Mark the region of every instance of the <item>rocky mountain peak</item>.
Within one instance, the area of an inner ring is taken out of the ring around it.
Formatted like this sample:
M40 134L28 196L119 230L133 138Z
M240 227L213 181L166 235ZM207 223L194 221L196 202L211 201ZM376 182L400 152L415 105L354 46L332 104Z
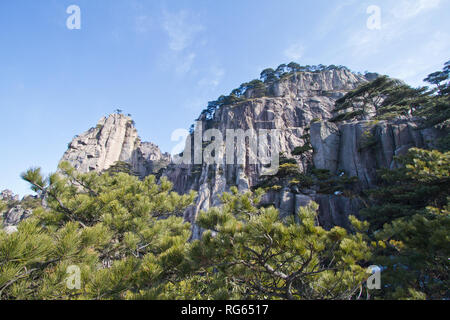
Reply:
M363 75L356 74L345 68L343 69L338 69L326 70L318 72L303 72L293 73L273 83L271 87L271 91L275 97L290 96L298 97L308 93L309 92L329 92L344 93L369 80Z
M6 189L0 192L0 201L9 202L19 201L19 195L15 195L11 190L7 189Z
M61 161L68 161L78 171L84 173L92 171L101 172L106 170L119 161L129 163L133 171L140 176L143 177L153 173L154 169L161 166L159 163L166 163L170 162L170 155L162 153L158 146L149 142L142 142L135 127L132 117L117 113L99 119L97 126L92 128L80 135L75 137L68 145L68 149L62 157Z

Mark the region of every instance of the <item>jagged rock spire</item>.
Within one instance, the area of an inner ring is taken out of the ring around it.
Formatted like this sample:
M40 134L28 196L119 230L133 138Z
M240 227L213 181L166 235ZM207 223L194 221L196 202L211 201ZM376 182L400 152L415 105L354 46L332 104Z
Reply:
M61 161L67 161L73 165L77 171L84 173L92 171L101 172L107 169L119 161L125 162L130 164L134 172L143 177L149 174L153 173L156 163L161 162L168 163L170 160L170 154L163 154L157 145L149 142L141 142L131 117L122 114L116 113L100 119L97 126L74 138L68 146L68 149L62 157Z

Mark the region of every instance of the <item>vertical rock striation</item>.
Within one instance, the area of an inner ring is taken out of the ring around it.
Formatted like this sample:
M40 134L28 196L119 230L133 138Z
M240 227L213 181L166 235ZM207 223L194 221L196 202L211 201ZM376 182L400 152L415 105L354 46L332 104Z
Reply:
M344 69L312 73L308 72L298 73L287 79L276 82L268 88L272 96L256 98L251 89L245 93L246 100L235 104L223 106L216 111L213 118L209 120L203 115L198 119L202 122L203 130L214 128L220 131L225 140L228 129L254 130L256 132L260 129L279 129L279 140L278 151L289 157L295 158L301 171L305 172L312 163L312 152L307 152L298 156L292 155L294 148L303 146L306 142L305 138L312 122L326 120L332 117L335 101L362 83L368 81L364 77ZM240 191L245 191L257 185L261 179L261 165L244 164L246 165L228 164L224 162L217 166L205 165L170 165L165 174L174 184L176 191L185 193L192 189L197 190L199 194L196 205L188 210L185 215L186 220L194 223L199 212L220 204L218 195L229 190L231 186L237 186ZM306 195L293 193L286 188L271 197L270 202L280 209L281 216L291 215L301 206L305 205L316 198ZM323 152L333 148L336 141L329 141ZM194 228L197 232L193 237L198 237L201 231ZM323 159L327 163L338 159ZM225 146L221 152L225 155ZM329 135L325 131L324 136Z
M141 142L135 127L133 121L130 117L120 114L113 114L108 117L104 117L98 122L97 126L80 135L75 137L69 145L68 149L62 157L61 161L67 161L73 165L76 170L83 173L92 171L101 172L107 169L119 161L129 163L134 171L142 178L156 171L160 167L170 162L170 154L164 154L160 151L159 147L152 143L146 142Z
M316 168L329 170L333 173L344 172L351 176L358 176L363 188L371 188L376 186L377 180L377 168L388 168L393 169L398 167L394 157L404 155L411 147L425 148L430 147L444 133L436 129L419 129L418 125L410 119L398 119L390 121L358 121L343 123L338 125L327 122L320 122L311 124L311 143L314 149L313 162Z

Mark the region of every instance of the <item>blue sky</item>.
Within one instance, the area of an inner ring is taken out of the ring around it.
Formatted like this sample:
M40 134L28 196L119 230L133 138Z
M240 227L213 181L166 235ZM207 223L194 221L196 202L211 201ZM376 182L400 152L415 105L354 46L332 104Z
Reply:
M81 133L96 124L98 119L118 108L132 114L142 139L156 143L165 151L170 151L177 144L170 139L174 129L188 128L209 101L229 92L244 82L257 78L262 69L293 61L303 65L324 64L344 65L355 71L374 71L402 79L417 87L428 73L441 69L444 62L450 59L450 0L412 0L372 1L350 0L335 1L315 0L179 0L175 1L141 0L39 0L2 0L0 4L0 148L0 190L8 188L22 195L30 192L27 184L19 178L20 173L33 166L42 167L44 172L52 172L74 135ZM78 5L81 11L81 30L70 30L66 27L67 9L71 5ZM367 8L372 5L380 7L380 29L369 29Z

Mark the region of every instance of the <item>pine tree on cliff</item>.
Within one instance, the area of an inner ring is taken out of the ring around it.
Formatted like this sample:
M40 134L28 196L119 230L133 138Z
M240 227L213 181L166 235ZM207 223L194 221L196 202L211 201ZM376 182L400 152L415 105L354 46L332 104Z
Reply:
M124 173L135 176L136 176L140 175L134 171L131 165L131 164L128 163L123 161L116 161L112 166L105 170L105 173L112 174L112 175L120 173Z
M437 87L431 90L426 87L413 88L400 81L382 75L371 82L362 85L336 101L336 106L334 111L338 113L331 121L335 122L340 121L356 119L366 119L373 118L381 120L391 119L400 116L414 116L421 117L424 121L424 126L429 127L437 125L448 127L448 120L450 116L450 61L444 64L443 70L435 72L429 75L423 80Z
M438 71L430 74L424 80L424 81L434 85L436 86L440 95L448 94L449 89L450 85L449 78L450 80L450 61L447 61L444 65L442 71Z
M394 170L384 169L380 169L380 175L382 182L378 188L368 191L371 198L376 204L372 207L362 211L368 217L372 230L377 230L383 227L383 225L399 218L408 217L422 213L425 208L429 206L435 207L442 210L447 203L447 198L450 193L450 179L449 175L450 167L450 152L442 153L436 150L432 151L412 148L405 156L395 158L402 167Z
M430 99L419 108L416 112L417 115L425 118L424 127L438 126L443 127L449 130L450 108L450 61L446 62L442 71L438 71L431 74L423 80L435 86L435 89L430 91ZM450 146L449 137L446 140L446 145Z
M402 101L405 97L409 98L417 94L415 90L397 80L391 79L387 76L381 76L371 82L366 83L351 91L341 98L336 101L336 106L333 112L344 112L337 115L332 121L336 121L356 119L368 119L373 117L382 116L383 114L395 112L395 115L406 114L411 107ZM393 105L397 106L393 110L385 108Z

